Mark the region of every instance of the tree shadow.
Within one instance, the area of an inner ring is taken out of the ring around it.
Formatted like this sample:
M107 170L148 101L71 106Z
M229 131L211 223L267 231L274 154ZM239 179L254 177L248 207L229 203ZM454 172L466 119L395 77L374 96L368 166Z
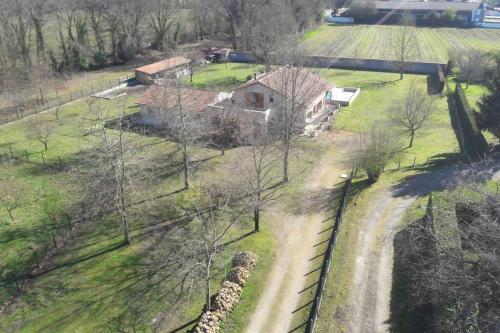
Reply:
M439 168L423 168L419 174L406 177L404 180L392 186L391 191L395 197L422 197L433 191L444 189L452 189L458 187L467 180L472 180L477 183L484 183L492 178L493 175L500 171L500 164L494 160L489 160L468 164L449 165Z
M417 227L416 224L423 222L419 220L396 233L393 240L394 250L394 257L392 277L393 285L391 291L391 300L390 304L391 314L389 322L390 327L390 331L395 333L399 332L418 333L432 332L432 306L429 304L421 304L413 294L414 288L414 283L411 278L415 275L416 266L412 264L412 254L408 249L411 245L410 239L415 236L415 232L421 232L422 228Z
M334 212L337 207L342 194L342 186L337 184L334 188L330 189L324 189L312 191L307 192L301 196L301 202L300 206L295 209L293 213L296 215L306 215L324 213Z

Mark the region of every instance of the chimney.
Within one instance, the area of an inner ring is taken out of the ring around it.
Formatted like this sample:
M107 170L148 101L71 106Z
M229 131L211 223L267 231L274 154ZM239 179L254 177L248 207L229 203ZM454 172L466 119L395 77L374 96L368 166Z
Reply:
M254 80L257 80L257 73L254 73L253 76Z

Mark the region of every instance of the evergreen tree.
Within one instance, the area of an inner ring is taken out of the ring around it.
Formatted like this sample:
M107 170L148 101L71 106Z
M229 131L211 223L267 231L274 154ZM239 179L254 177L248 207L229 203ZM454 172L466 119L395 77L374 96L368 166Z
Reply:
M480 111L477 115L478 124L481 129L484 129L489 131L499 139L500 139L500 54L496 54L495 57L496 67L493 71L491 76L487 83L488 91L478 102Z

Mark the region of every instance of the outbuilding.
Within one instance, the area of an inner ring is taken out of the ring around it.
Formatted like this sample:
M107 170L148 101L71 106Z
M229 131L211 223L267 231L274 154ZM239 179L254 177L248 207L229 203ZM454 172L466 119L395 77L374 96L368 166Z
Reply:
M137 81L141 84L149 85L154 83L164 78L178 78L189 74L189 66L190 60L184 57L179 56L167 59L154 63L144 66L135 69L135 76Z

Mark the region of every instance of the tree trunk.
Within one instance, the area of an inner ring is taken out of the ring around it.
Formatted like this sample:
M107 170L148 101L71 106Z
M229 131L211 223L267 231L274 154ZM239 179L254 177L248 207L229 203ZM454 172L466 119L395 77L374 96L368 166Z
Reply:
M211 293L210 288L211 284L209 274L207 271L208 275L206 278L206 282L205 295L206 300L205 311L209 311L211 308Z
M45 150L46 152L48 150L48 146L47 142L43 142Z
M286 184L289 182L288 175L288 169L289 151L289 144L286 144L285 146L283 160L283 183Z
M12 214L11 209L6 209L10 218L11 218L13 224L14 222L15 224L15 220Z
M258 205L257 204L254 208L254 230L257 232L261 231L260 230L260 209Z
M233 49L236 51L237 51L237 44L236 33L236 29L234 19L230 19L231 34L232 40Z
M184 184L186 189L190 188L189 187L189 183L188 164L188 156L187 149L187 145L186 142L183 146L183 157L184 171Z
M130 238L128 222L127 217L125 210L125 206L124 195L123 190L121 190L120 207L120 214L122 221L124 237L124 244L128 246L131 242L131 238Z
M413 145L415 134L415 132L411 132L410 136L410 140L409 147L407 148L411 148Z

